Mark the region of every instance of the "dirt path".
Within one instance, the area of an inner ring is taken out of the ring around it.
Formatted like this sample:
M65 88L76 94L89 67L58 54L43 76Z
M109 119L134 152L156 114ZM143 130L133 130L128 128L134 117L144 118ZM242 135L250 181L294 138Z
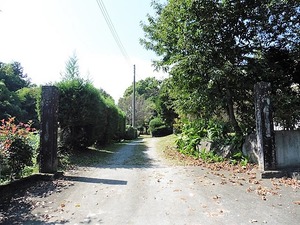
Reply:
M299 189L295 189L278 184L277 186L269 180L250 182L251 174L241 174L237 175L226 172L215 172L199 167L171 166L158 155L155 149L155 143L158 139L150 139L144 140L138 140L125 146L117 152L104 164L75 171L71 171L67 173L64 180L55 181L57 185L45 193L29 197L33 206L19 215L11 216L9 224L121 224L127 225L134 224L165 225L170 224L174 225L223 224L299 224L300 218L300 207L297 203L300 199Z

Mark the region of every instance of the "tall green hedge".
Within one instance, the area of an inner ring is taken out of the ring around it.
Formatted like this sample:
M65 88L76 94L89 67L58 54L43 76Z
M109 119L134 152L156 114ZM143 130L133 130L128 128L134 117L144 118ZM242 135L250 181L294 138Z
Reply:
M79 78L73 78L75 79L64 80L56 84L59 89L59 107L58 118L60 130L59 134L60 140L60 146L66 149L81 150L96 143L99 144L105 144L115 139L120 139L121 131L126 129L119 126L119 122L125 117L123 113L117 109L112 100L107 99L101 94L100 90L96 89L91 83ZM125 127L125 123L121 125Z
M124 137L125 133L125 123L126 119L124 112L121 111L114 103L112 99L106 97L105 101L106 111L105 109L106 115L105 130L102 130L105 132L97 139L97 144L102 145L114 140L119 140Z

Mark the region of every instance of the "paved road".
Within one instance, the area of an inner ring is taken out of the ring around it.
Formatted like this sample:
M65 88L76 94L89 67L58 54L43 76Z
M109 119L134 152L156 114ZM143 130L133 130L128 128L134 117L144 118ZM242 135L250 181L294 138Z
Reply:
M107 163L67 173L66 180L59 181L59 187L43 197L35 197L31 199L34 205L27 220L21 224L85 224L160 225L164 225L235 224L300 224L300 206L294 203L300 200L299 189L282 186L274 181L266 180L252 179L253 173L245 174L233 174L229 172L217 172L199 167L174 166L169 164L157 154L154 146L157 139L148 138L147 140L138 140L123 147L111 156Z

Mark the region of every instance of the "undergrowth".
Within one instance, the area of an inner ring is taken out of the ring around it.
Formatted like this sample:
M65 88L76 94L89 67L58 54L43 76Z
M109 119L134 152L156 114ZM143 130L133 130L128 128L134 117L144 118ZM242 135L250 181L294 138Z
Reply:
M243 137L229 131L232 131L228 126L228 124L222 121L212 119L207 121L202 119L198 119L193 121L183 121L180 132L177 136L177 138L175 142L177 150L181 153L192 157L195 159L200 159L206 162L210 163L228 161L233 164L237 164L246 165L248 162L248 158L244 156L241 151L241 147L243 142ZM208 142L213 143L211 149L201 149L201 142ZM230 151L225 158L220 155L224 155L221 149L225 148L229 148Z

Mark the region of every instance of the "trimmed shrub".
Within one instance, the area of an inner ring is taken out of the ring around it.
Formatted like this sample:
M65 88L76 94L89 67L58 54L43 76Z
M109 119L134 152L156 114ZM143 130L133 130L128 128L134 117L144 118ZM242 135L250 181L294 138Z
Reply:
M104 100L100 95L99 91L90 83L78 78L70 80L65 80L57 84L60 93L59 106L58 119L60 127L60 145L69 149L78 150L93 145L99 137L103 137L104 135L107 121L106 114L106 106Z
M163 126L155 128L155 129L151 131L153 132L151 132L153 137L160 137L169 135L173 133L173 132L172 128L168 127L164 125Z
M9 154L8 160L8 164L10 169L11 174L11 178L20 178L22 173L22 171L25 167L26 166L32 166L33 164L32 160L33 154L33 148L22 138L16 138L11 144L11 145L8 150Z
M123 139L125 137L126 129L126 116L124 112L120 109L118 107L118 129L117 134L119 139Z
M168 135L173 133L172 128L169 127L165 125L165 124L162 120L162 119L157 117L157 118L152 119L149 124L150 131L153 137L159 137Z
M116 107L112 98L105 96L101 90L96 89L92 84L80 78L74 78L70 80L64 80L57 84L60 93L58 118L60 131L59 132L59 146L66 150L77 150L84 149L95 144L98 145L104 145L114 140L119 140L125 136L125 116L123 112Z

